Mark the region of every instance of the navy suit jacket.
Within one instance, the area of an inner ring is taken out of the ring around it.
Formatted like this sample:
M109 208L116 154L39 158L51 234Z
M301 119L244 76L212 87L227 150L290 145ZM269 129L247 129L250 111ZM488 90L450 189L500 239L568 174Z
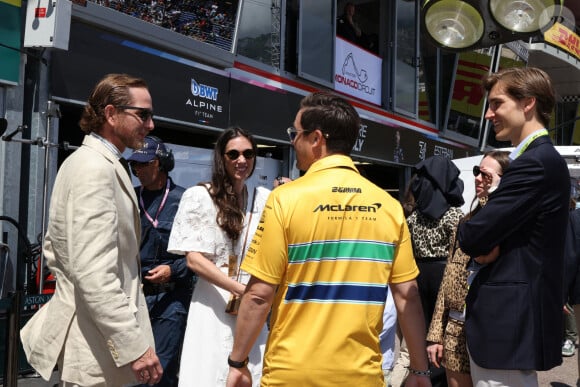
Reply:
M569 213L569 223L565 246L564 261L565 266L564 273L565 280L564 297L564 302L568 302L572 305L580 304L580 209L575 209Z
M497 260L481 269L470 287L467 298L466 331L468 348L474 362L483 368L517 370L548 370L562 363L561 349L562 329L563 254L568 218L570 194L570 180L566 163L553 146L548 136L542 136L533 141L521 156L512 162L504 174L497 190L490 195L488 203L470 220L459 225L458 238L461 249L473 258L488 253L495 246L500 245L500 254Z

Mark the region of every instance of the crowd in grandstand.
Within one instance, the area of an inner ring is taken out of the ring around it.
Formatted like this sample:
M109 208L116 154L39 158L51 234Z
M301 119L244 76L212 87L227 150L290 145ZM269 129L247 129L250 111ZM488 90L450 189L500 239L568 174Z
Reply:
M231 50L238 1L207 1L185 0L90 0L96 3L116 10L193 38L213 45L225 50Z

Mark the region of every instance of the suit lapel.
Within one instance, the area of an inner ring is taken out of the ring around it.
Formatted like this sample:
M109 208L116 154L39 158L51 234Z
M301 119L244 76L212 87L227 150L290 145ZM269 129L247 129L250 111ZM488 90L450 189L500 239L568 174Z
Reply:
M105 157L109 161L111 162L114 168L122 189L131 200L133 209L133 218L134 228L137 240L137 246L139 249L141 236L141 227L138 202L135 191L130 178L122 164L114 154L97 138L87 135L83 141L83 145L88 146ZM139 254L137 254L138 273L141 274L141 263L139 258Z
M112 163L121 183L123 189L131 199L138 214L138 204L134 189L130 178L122 164L112 152L98 139L92 136L88 135L83 139L83 144L95 150Z

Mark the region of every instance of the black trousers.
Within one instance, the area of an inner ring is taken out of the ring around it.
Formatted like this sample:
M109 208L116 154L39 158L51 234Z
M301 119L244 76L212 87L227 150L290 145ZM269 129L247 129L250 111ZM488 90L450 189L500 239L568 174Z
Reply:
M437 297L442 280L446 264L446 260L431 260L427 259L423 260L417 259L417 263L420 273L417 279L418 287L424 314L425 319L426 329L428 330L434 311ZM432 373L431 378L432 387L447 387L447 382L444 368L437 368L430 365L430 369Z

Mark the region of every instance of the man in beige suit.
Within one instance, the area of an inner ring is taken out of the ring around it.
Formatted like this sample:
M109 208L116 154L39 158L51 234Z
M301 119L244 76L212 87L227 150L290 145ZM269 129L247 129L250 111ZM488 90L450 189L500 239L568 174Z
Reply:
M124 74L109 74L100 81L91 94L82 114L80 126L86 134L82 146L65 160L58 173L51 198L48 228L44 248L47 264L56 277L56 290L51 300L37 312L21 331L21 339L29 362L47 381L58 362L62 386L120 386L138 383L156 384L163 372L154 350L154 343L145 300L140 285L139 253L140 221L137 199L128 172L124 167L121 154L127 147L137 149L143 146L144 137L154 128L152 117L152 100L144 81Z

